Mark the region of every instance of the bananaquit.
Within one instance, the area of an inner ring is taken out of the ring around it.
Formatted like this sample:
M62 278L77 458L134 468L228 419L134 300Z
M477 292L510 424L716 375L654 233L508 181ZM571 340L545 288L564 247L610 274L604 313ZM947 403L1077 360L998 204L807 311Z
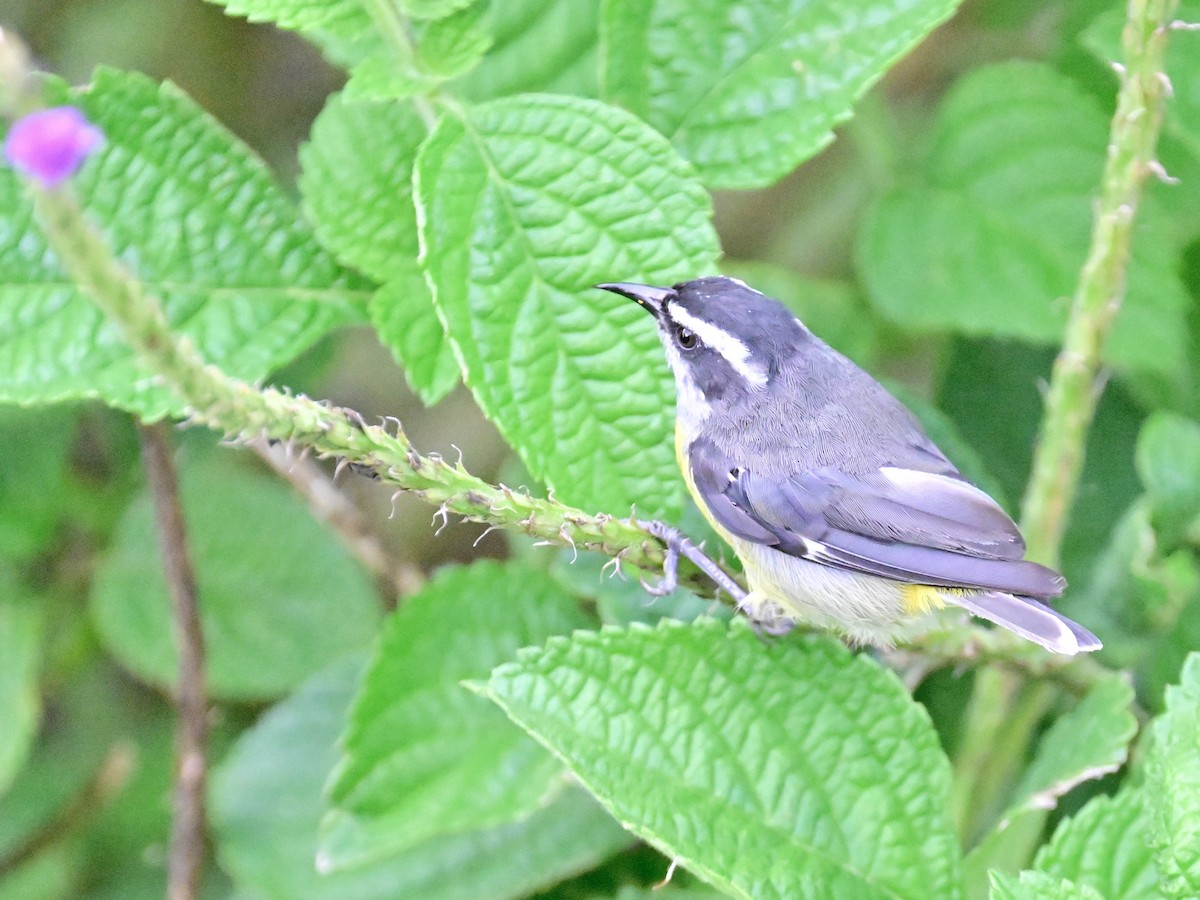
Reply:
M1057 653L1068 654L1097 650L1102 644L1093 634L1041 602L1062 594L1066 581L1054 570L1024 559L1025 543L1012 519L987 494L967 481L928 437L908 410L865 372L815 336L780 303L730 277L706 277L665 288L626 282L597 286L636 301L654 317L677 387L676 455L690 491L704 514L741 559L750 589L741 606L752 618L773 629L799 621L839 630L854 641L885 644L905 635L925 611L951 603Z

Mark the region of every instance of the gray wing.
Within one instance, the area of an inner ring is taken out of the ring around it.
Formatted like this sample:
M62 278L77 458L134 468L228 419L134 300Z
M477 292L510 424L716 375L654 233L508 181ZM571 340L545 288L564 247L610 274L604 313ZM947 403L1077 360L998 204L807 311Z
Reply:
M905 582L1006 591L1033 597L1052 597L1062 593L1066 581L1050 569L1022 559L1025 546L1014 523L987 494L957 476L888 466L862 476L827 468L780 478L757 473L729 458L708 440L700 439L689 447L690 465L698 493L716 520L738 537L817 562Z

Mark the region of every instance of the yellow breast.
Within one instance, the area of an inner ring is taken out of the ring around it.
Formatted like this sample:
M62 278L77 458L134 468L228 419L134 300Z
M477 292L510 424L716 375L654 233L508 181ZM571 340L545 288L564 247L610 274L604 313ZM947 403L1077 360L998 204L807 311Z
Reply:
M772 547L750 542L733 535L714 518L694 483L687 454L690 438L677 421L675 438L676 458L688 489L704 517L741 560L752 594L743 605L752 617L767 620L780 615L843 631L853 638L874 643L887 642L899 621L942 606L944 602L939 589L920 585L907 585L878 577L830 567L785 554Z

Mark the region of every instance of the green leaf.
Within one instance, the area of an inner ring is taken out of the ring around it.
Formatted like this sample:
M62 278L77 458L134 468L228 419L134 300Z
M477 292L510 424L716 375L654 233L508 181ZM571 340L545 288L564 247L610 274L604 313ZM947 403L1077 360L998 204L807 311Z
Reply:
M52 725L43 729L30 756L7 792L0 796L0 860L8 861L44 836L61 834L61 822L70 811L96 799L97 780L110 789L120 781L130 762L127 749L117 740L128 722L122 700L129 683L119 681L115 668L94 660L70 673L66 681L56 685Z
M490 36L481 21L486 3L469 0L411 0L412 9L400 11L426 21L409 22L388 20L384 25L377 21L373 3L355 0L209 0L223 6L228 14L243 16L254 22L269 21L281 28L296 31L319 47L328 59L351 74L344 94L358 100L398 99L434 91L442 82L466 73L476 65L490 44ZM396 38L392 31L404 33Z
M256 896L285 897L291 900L384 900L503 900L524 895L593 865L626 845L629 837L581 791L568 789L551 806L518 823L429 842L389 858L347 872L319 873L316 868L318 822L323 812L322 786L337 760L336 744L362 669L361 661L340 662L312 678L294 695L272 709L247 731L213 774L210 804L219 858L241 889Z
M666 617L688 622L703 616L733 616L732 608L715 604L711 598L702 598L683 588L678 588L668 596L658 597L648 594L639 579L614 573L612 559L600 553L586 552L575 553L568 548L557 553L549 572L568 593L593 605L602 623L625 626L633 622L653 624ZM698 537L685 520L681 527L694 541Z
M349 556L336 539L310 516L304 503L294 492L271 477L243 472L223 457L181 467L181 487L189 550L194 564L206 647L208 688L213 696L235 700L278 697L333 659L370 643L381 616L370 578ZM89 602L101 639L121 662L141 678L158 685L175 684L178 668L169 597L164 582L150 499L144 492L131 505L118 529L111 550L98 570Z
M339 93L330 98L313 124L309 141L301 148L299 185L305 209L322 243L333 251L343 263L359 269L382 283L404 268L406 260L417 258L419 243L412 194L412 170L417 151L428 130L411 105L394 101L354 102Z
M773 183L833 140L832 127L850 117L854 102L900 58L956 9L957 0L857 0L853 2L790 0L769 3L731 4L723 0L608 0L601 15L604 96L632 110L668 137L713 188L757 188Z
M676 888L671 885L655 886L648 888L640 888L627 885L618 890L612 900L720 900L728 895L704 887L694 887ZM598 896L592 900L599 900Z
M471 5L476 0L398 0L399 9L405 15L418 19L441 19Z
M919 183L901 185L885 196L865 221L856 253L871 300L884 315L907 328L1014 337L1035 341L1058 342L1067 316L1070 296L1087 252L1093 203L1107 143L1107 119L1094 100L1063 75L1036 63L1014 62L984 67L962 78L944 102ZM1177 378L1186 359L1185 290L1177 275L1178 249L1158 227L1161 219L1149 197L1139 212L1139 231L1130 265L1128 295L1107 348L1109 358L1123 367Z
M1162 531L1165 545L1171 547L1182 538L1182 532L1200 513L1200 424L1165 410L1158 410L1148 418L1139 433L1135 457L1138 474L1146 489L1156 530Z
M583 783L633 832L717 887L739 898L868 897L954 898L961 895L959 852L948 816L950 771L924 709L913 702L895 677L831 639L812 637L767 646L748 627L701 620L690 626L666 621L658 627L580 633L520 652L517 662L496 668L484 689L509 715L563 759Z
M159 85L142 76L100 69L91 87L76 97L88 117L105 131L106 145L75 180L89 218L103 230L114 251L161 301L179 332L193 341L203 356L233 376L257 382L335 326L352 321L366 297L319 246L260 161L171 84ZM150 418L183 411L182 403L143 368L96 307L68 280L32 219L31 207L10 167L0 167L0 401L50 402L73 398L98 398Z
M338 94L329 101L313 125L311 139L300 151L301 174L299 182L306 209L322 242L345 263L360 269L385 285L372 298L368 311L380 338L404 368L410 386L426 404L436 403L459 382L458 364L434 308L433 301L417 261L419 242L412 193L412 170L417 150L426 133L425 125L409 105L396 102L352 102Z
M1055 808L1058 800L1077 784L1117 771L1127 758L1129 743L1137 732L1137 722L1131 711L1134 699L1132 687L1122 677L1114 676L1100 682L1070 711L1056 720L1040 741L1033 761L1018 784L1006 819L1026 810L1045 810Z
M460 382L460 368L452 345L446 335L423 275L416 261L412 260L407 274L398 274L376 292L368 308L371 321L381 341L391 349L396 359L403 367L407 382L424 404L432 406L445 397Z
M1196 752L1200 744L1200 654L1192 653L1183 667L1179 684L1166 690L1166 712L1154 722L1150 748L1146 762L1145 798L1149 822L1149 835L1165 896L1179 898L1194 897L1200 894L1200 755Z
M675 470L672 447L671 385L652 321L634 305L591 287L600 281L629 280L669 284L711 269L718 250L708 195L662 138L624 111L593 101L543 95L493 101L442 120L418 156L416 190L424 260L436 301L476 399L536 477L548 482L565 502L620 513L636 503L640 514L656 518L679 511L683 484Z
M74 411L65 407L52 409L24 409L13 407L0 407L0 446L5 450L0 456L0 558L20 561L46 553L62 518L79 504L78 487L69 481L69 458L74 430Z
M550 92L590 97L597 97L597 35L600 4L563 2L559 0L498 0L487 5L482 26L493 38L492 46L478 67L454 86L463 96L478 101L523 93Z
M1122 678L1114 675L1098 684L1071 710L1056 720L1039 741L1035 756L1014 791L1013 798L998 824L966 857L968 883L982 884L984 873L991 869L1019 868L1027 864L1044 830L1047 811L1055 808L1060 798L1078 784L1117 771L1127 758L1129 743L1137 731L1137 723L1131 711L1134 698L1132 687Z
M485 0L481 0L436 21L418 26L416 30L417 53L416 60L419 70L437 78L448 80L462 77L478 66L494 40L486 27L484 17L490 4Z
M375 24L368 7L362 0L208 0L223 7L227 15L246 17L250 22L269 22L280 28L299 32L323 50L332 63L348 68L381 48L381 40L375 30Z
M1101 795L1092 799L1075 815L1060 824L1051 839L1038 853L1035 864L1037 869L1057 878L1065 878L1094 889L1105 897L1123 900L1155 900L1162 896L1148 834L1143 790L1126 787L1114 797Z
M1104 897L1089 887L1077 885L1064 879L1056 879L1042 872L1024 871L1017 877L999 872L991 872L992 886L990 897L994 900L1104 900Z
M495 666L513 657L517 649L591 624L574 599L546 573L525 564L484 561L471 566L446 568L389 620L353 706L348 729L342 740L344 754L326 791L332 809L322 824L321 854L330 870L349 868L411 848L428 839L515 821L546 805L564 786L561 764L505 718L495 706L463 689L461 680L485 676Z
M69 900L78 896L78 884L81 878L82 854L79 847L66 842L58 842L26 861L10 866L6 865L0 873L0 895L7 900Z
M42 626L41 610L27 597L18 596L7 583L0 590L0 724L0 795L4 794L27 759L37 729L41 708L38 682Z

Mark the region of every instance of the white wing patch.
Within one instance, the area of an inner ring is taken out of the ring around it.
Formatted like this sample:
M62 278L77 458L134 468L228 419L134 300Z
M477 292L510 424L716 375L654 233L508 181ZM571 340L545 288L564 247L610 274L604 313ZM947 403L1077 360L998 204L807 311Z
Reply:
M770 379L763 365L751 361L751 354L745 343L738 338L711 323L698 318L676 304L670 306L669 315L673 321L695 333L704 344L719 353L734 369L742 377L753 386L765 386Z
M983 504L989 507L997 507L996 502L984 491L965 481L936 474L889 466L880 468L880 474L899 489L920 493L928 491L935 491L948 497L957 494L963 501Z

